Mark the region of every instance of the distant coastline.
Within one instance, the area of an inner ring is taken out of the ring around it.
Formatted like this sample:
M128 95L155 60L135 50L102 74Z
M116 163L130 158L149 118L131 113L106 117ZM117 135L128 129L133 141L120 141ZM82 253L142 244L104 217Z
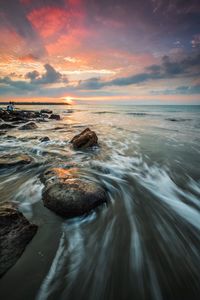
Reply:
M14 102L15 105L70 105L69 103L57 102L23 102L11 101ZM0 102L0 105L8 105L10 101L6 101L8 102Z

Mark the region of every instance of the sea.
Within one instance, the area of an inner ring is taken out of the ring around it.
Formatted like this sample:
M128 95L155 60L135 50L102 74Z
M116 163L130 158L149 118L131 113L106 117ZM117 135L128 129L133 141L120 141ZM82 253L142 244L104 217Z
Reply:
M48 108L61 115L62 120L37 123L38 129L23 132L15 128L0 136L0 154L25 153L34 158L31 164L0 169L0 201L11 201L18 204L20 210L29 221L38 225L38 231L17 262L0 280L0 299L5 300L156 300L193 300L200 299L200 106L164 105L157 106L86 104L56 106L19 106L20 109L38 110ZM69 219L62 218L43 206L42 197L43 185L40 180L41 174L50 167L66 168L70 164L77 166L85 177L97 183L105 189L109 199L108 203L87 215ZM99 146L83 151L73 149L70 143L71 138L88 127L95 131L98 137ZM40 137L49 136L50 142L40 142Z

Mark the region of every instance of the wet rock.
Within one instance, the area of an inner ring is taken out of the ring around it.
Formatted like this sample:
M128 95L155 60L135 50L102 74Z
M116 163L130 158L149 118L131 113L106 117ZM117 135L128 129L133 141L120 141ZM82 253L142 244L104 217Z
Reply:
M22 254L27 245L31 240L37 231L37 226L33 224L30 224L28 220L22 215L12 203L6 202L0 203L0 277L10 268L14 265Z
M9 113L8 112L4 110L0 110L0 118L5 121L9 120Z
M0 130L8 129L12 129L16 127L16 126L11 124L3 123L4 124L0 124Z
M43 113L46 114L52 114L54 112L51 110L47 109L43 109L40 111L43 115Z
M50 141L49 137L48 136L40 138L40 142L45 142Z
M166 120L173 122L177 122L178 120L174 118L167 118Z
M18 165L23 164L28 164L32 162L34 160L31 157L25 154L19 154L15 153L17 154L11 154L1 155L0 158L0 167L5 167Z
M6 134L7 132L5 129L4 131L0 131L0 136L2 136Z
M33 122L28 122L30 123L27 123L23 125L18 129L20 130L33 130L39 127Z
M73 137L73 138L70 142L72 143L74 148L86 148L91 147L97 145L98 141L98 138L95 132L90 130L91 129L87 128L79 134Z
M49 118L50 119L56 120L60 120L61 119L60 115L56 114L51 114Z
M37 118L36 121L39 122L49 122L44 118Z
M43 118L47 118L48 120L49 116L48 114L41 114L42 119Z
M107 202L107 197L105 191L95 183L91 181L81 178L78 173L78 169L74 168L68 169L68 170L60 168L54 168L46 171L43 175L41 179L45 186L43 192L43 200L44 206L48 208L58 214L64 217L73 217L82 215L88 213L95 208L103 203Z

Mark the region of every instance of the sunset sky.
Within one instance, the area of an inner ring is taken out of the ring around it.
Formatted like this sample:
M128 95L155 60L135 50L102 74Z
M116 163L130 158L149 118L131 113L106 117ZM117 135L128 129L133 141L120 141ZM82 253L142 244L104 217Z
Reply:
M0 0L0 101L9 100L59 101L63 99L72 99L97 101L121 101L145 104L160 103L174 104L183 103L200 104L200 0L194 0L69 0Z

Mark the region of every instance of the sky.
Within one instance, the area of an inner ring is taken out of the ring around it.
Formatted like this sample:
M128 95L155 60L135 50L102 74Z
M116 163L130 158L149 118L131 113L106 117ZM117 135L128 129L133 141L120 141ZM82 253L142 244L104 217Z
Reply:
M78 100L105 101L121 101L142 104L200 104L200 0L194 0L70 0L0 0L0 101L14 100L29 101L65 101Z

